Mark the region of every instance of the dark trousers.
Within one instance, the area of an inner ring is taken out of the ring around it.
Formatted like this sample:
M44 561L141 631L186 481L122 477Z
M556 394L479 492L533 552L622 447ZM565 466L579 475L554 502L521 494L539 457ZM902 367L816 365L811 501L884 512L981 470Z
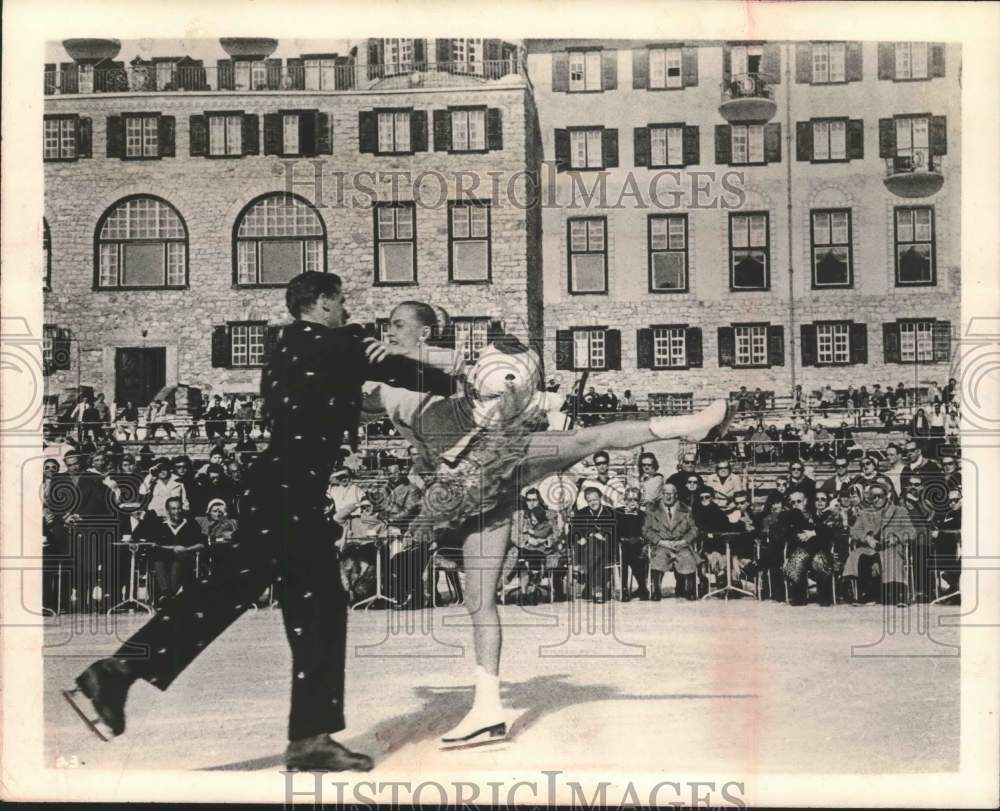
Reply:
M292 658L292 685L288 737L292 740L344 729L343 703L347 607L340 576L337 551L318 512L311 521L293 512L297 507L273 504L272 521L265 525L247 521L234 536L228 554L214 561L211 576L196 579L180 593L164 599L157 614L119 649L115 657L128 661L134 673L164 691L218 635L238 619L275 577L282 579L284 590L281 607Z
M157 550L153 563L160 601L174 595L183 585L186 589L195 577L195 558L194 553L176 553L170 550Z
M622 583L623 599L629 599L631 590L630 576L634 575L638 585L638 596L645 599L650 595L647 586L647 580L649 561L643 554L644 546L641 540L632 541L626 540L621 543L622 565Z
M608 542L588 538L585 544L577 547L577 556L578 566L583 570L585 581L585 596L592 598L598 594L605 598L609 597L610 575L608 567L612 561L608 548Z

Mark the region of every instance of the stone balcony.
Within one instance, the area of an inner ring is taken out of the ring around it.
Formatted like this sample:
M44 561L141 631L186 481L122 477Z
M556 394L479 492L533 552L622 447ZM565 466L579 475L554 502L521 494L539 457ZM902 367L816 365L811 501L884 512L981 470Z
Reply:
M942 188L944 181L942 158L928 153L918 152L911 156L899 156L886 158L886 172L884 183L887 189L897 196L904 198L919 198L931 196Z
M776 114L777 106L774 98L775 92L775 83L768 75L761 73L734 74L728 81L724 81L721 86L721 98L719 112L726 121L731 123L742 122L762 123L768 121Z

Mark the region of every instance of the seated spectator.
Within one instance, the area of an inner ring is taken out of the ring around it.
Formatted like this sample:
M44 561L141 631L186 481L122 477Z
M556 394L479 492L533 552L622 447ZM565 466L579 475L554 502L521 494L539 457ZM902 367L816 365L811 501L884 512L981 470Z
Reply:
M721 461L715 465L715 474L707 477L705 481L705 486L716 492L731 497L735 492L746 489L745 482L741 476L732 472L731 462Z
M803 459L811 460L815 457L816 443L815 437L817 432L810 419L805 424L800 433L800 449Z
M787 476L779 475L775 480L775 487L767 493L763 510L765 514L770 512L772 504L776 502L784 507L788 492L788 480Z
M147 408L146 415L146 440L155 439L159 430L163 429L169 439L173 439L176 434L175 426L167 419L172 411L169 401L154 400Z
M870 586L866 588L865 579L873 580L876 573L881 577L882 601L886 604L906 605L906 547L915 539L915 531L905 507L889 503L886 489L874 484L868 491L868 502L862 506L850 530L850 535L853 548L845 565L844 576L858 578L860 592L866 595L866 602L873 602L873 596ZM878 567L866 578L859 564L862 558L869 558L877 556Z
M601 396L600 401L600 407L603 412L608 413L615 413L618 411L619 401L618 397L615 395L611 387L608 387L604 395Z
M223 446L217 445L210 450L208 457L208 461L201 465L197 470L195 475L197 479L206 475L210 465L217 465L222 467L225 473L226 455Z
M125 435L125 439L135 441L138 439L138 425L139 417L138 410L133 402L129 399L125 404L116 414L115 422L123 431Z
M659 462L652 452L642 452L639 457L640 485L640 503L643 509L660 498L664 485L664 477L659 471Z
M890 500L894 503L898 502L898 493L891 479L880 472L878 459L871 453L862 458L861 465L862 473L853 481L863 487L865 494L871 485L878 483L884 487L889 495ZM839 489L830 495L840 491Z
M791 423L787 423L781 435L781 455L783 460L788 461L794 460L800 458L800 450L799 445L800 437L797 430Z
M603 603L610 592L610 574L607 569L612 560L612 550L617 523L613 510L602 502L602 491L596 487L588 486L584 492L586 506L575 510L569 524L569 541L584 580L584 599L590 598L597 603Z
M931 531L932 548L931 569L946 583L941 597L951 597L945 604L951 604L959 602L958 594L961 571L961 559L960 555L962 520L961 504L962 498L961 488L952 488L948 494L948 507Z
M820 485L819 490L826 494L830 500L837 495L843 487L850 484L857 478L856 474L851 473L849 469L849 460L844 456L837 456L834 462L835 473L829 477Z
M626 389L621 400L620 409L623 412L638 412L638 405L631 391L631 390Z
M930 435L930 423L923 408L918 408L911 419L909 426L909 435L912 437L917 437L925 440Z
M693 512L700 536L702 551L706 559L708 571L718 578L726 571L725 543L727 534L733 529L726 512L733 506L732 498L724 493L708 490L699 497L699 506Z
M820 548L829 551L832 559L834 576L838 575L842 572L849 550L849 528L845 513L840 507L836 495L831 495L821 490L816 492L815 511L815 522Z
M758 535L759 543L756 559L744 568L743 576L748 579L754 578L758 572L763 576L762 586L767 586L769 599L781 602L785 599L785 591L781 568L783 563L784 541L780 528L780 522L785 506L780 497L767 501L764 513L760 519Z
M863 450L856 446L852 433L846 422L841 422L839 428L835 429L833 433L834 436L833 449L835 456L839 456L849 458L863 455Z
M817 584L817 590L820 604L826 606L832 604L832 587L833 565L831 550L824 545L829 539L818 533L815 519L811 511L811 502L806 491L792 487L789 497L789 509L784 512L780 521L780 532L785 545L786 559L783 568L787 583L789 601L791 605L804 606L808 600L808 579L811 575Z
M158 602L177 594L181 587L190 582L196 575L196 554L206 548L203 536L196 523L183 518L183 505L180 497L172 496L166 499L166 513L160 528L159 536L156 540L158 547L152 555L159 593Z
M196 480L196 475L190 457L185 454L181 454L173 458L172 462L174 478L183 484L190 503L196 501L196 491L198 487Z
M207 503L204 514L197 516L195 520L205 538L207 545L211 548L218 544L229 544L238 526L236 519L229 517L229 508L226 502L220 498L214 498Z
M815 429L813 448L811 456L813 461L817 461L828 460L832 453L832 445L834 438L826 426L819 424Z
M218 438L224 440L227 434L227 423L230 413L223 405L220 395L214 395L212 399L212 405L204 414L204 425L206 437L211 440Z
M384 581L388 572L387 548L384 543L388 536L388 524L374 513L372 501L364 495L358 504L358 509L340 520L344 530L341 553L342 566L347 576L349 601L353 603L375 594L376 556L381 554L383 562L382 569Z
M806 494L811 506L814 500L816 489L816 484L814 480L805 473L805 467L803 462L799 461L792 461L789 465L788 487L790 493L795 490L800 490Z
M558 546L558 523L555 513L547 509L538 490L533 488L525 492L520 508L515 515L513 523L513 544L516 549L516 568L519 578L519 601L524 604L537 605L541 598L540 580L549 558Z
M166 457L160 457L150 469L140 487L139 494L148 497L146 508L161 518L167 518L167 501L172 498L180 499L182 513L189 512L190 506L184 484L174 477L172 461Z
M699 502L699 493L705 489L704 481L698 473L693 472L686 475L684 482L682 487L678 488L679 494L679 500L687 507L693 510L694 506Z
M957 457L952 453L943 453L939 460L945 480L944 484L949 491L962 490L962 474L959 466Z
M665 572L672 571L676 573L676 597L685 597L690 600L695 599L697 590L695 579L702 560L697 548L698 528L690 510L678 500L678 493L674 485L668 484L664 488L661 500L650 506L641 525L642 536L649 549L651 591L654 602L660 600L662 595L662 579Z
M752 462L756 464L762 460L773 461L774 455L774 448L767 433L762 419L758 419L757 423L750 434L748 442L749 446L749 456Z
M641 508L642 494L640 488L630 487L625 491L624 506L615 510L617 525L617 540L620 545L622 568L622 602L628 602L633 596L631 582L634 574L637 585L636 596L641 600L649 600L649 592L647 584L649 566L648 553L643 537L643 527L645 514ZM651 504L649 509L655 509L655 504Z
M249 466L256 459L258 451L258 445L250 435L249 430L239 437L233 448L234 453L243 466Z
M225 474L225 470L221 465L209 464L203 477L199 477L195 494L191 499L193 506L192 510L195 515L202 513L210 502L221 500L226 506L228 512L234 512L237 494L233 484Z
M622 505L625 483L619 476L610 472L610 459L607 451L599 451L592 456L595 473L578 479L577 487L580 494L577 501L577 509L583 509L587 503L584 492L588 488L595 488L601 495L602 502L612 508Z
M929 435L927 452L930 457L935 458L940 457L941 446L944 444L946 436L945 422L947 416L940 402L936 402L933 406L932 411L928 418L929 426Z
M668 477L665 483L673 484L677 488L679 493L683 493L687 480L693 475L698 476L700 482L700 476L696 471L696 455L692 450L686 450L680 458L677 464L677 470Z

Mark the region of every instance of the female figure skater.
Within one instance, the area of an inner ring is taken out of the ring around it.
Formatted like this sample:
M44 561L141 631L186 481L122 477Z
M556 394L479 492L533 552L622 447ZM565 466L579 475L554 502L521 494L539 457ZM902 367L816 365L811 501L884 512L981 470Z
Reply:
M496 591L510 537L511 521L521 488L604 449L626 450L658 440L685 437L701 439L715 427L724 427L732 415L726 400L719 400L697 414L612 422L568 432L531 432L548 412L558 412L562 397L540 391L541 375L537 354L506 335L484 349L475 365L466 374L466 393L447 398L417 394L378 383L365 385L361 418L374 419L388 415L404 437L417 448L415 467L425 480L424 497L412 528L428 540L444 531L461 542L467 578L465 604L472 620L476 663L473 707L458 725L440 739L445 749L500 740L508 734L500 698L499 663L502 639L496 605ZM393 309L382 353L408 356L453 371L456 367L455 352L427 347L437 335L442 320L430 305L407 300ZM373 359L382 357L376 348Z

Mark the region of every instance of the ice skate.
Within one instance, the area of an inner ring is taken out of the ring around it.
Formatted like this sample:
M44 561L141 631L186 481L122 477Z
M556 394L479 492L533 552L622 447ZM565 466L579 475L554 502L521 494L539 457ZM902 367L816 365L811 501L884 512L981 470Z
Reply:
M124 706L128 690L133 680L127 670L127 666L109 658L94 663L77 678L75 688L62 691L63 696L80 718L97 737L106 742L110 739L97 724L103 724L108 728L111 736L117 736L123 733L125 728ZM83 695L90 700L97 714L97 718L91 718L78 703L77 695Z
M291 771L370 771L374 764L370 756L351 751L331 738L329 734L324 733L318 735L289 742L285 755L286 768Z
M472 711L455 727L440 738L440 749L447 750L480 747L501 742L507 739L507 725L505 721L494 718L484 723L485 717L479 713Z
M662 439L683 438L694 441L709 440L724 434L735 413L735 405L724 399L717 399L697 414L674 416L652 417L649 422L649 429L656 436Z

